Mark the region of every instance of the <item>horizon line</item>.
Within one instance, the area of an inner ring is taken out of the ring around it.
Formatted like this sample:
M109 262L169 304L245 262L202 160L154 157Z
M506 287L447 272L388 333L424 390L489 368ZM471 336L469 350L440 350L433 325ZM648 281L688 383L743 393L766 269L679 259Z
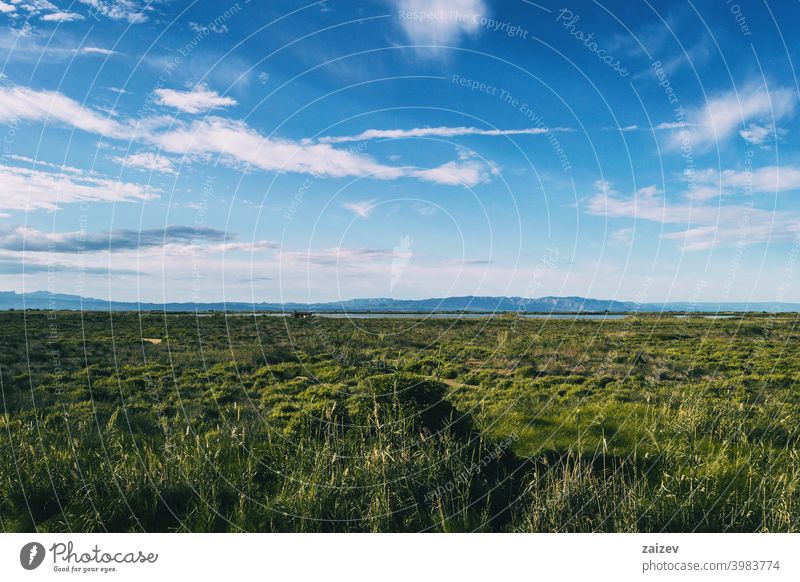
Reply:
M176 300L108 299L86 296L71 293L41 290L19 292L14 290L0 292L13 294L20 297L36 294L46 294L50 296L65 296L83 300L110 303L150 304L154 305L181 304L207 305L212 304L245 304L249 305L270 304L280 305L295 304L300 305L337 304L361 301L383 301L406 302L441 301L461 299L522 300L528 302L549 299L561 300L570 299L586 301L609 302L645 306L676 304L685 304L698 306L727 304L746 305L773 305L778 306L795 305L800 306L800 299L796 301L752 300L712 300L702 301L679 299L640 301L590 297L578 295L543 295L535 297L526 297L519 295L466 295L432 296L420 298L373 297L365 296L342 299L308 301L298 300L228 300L224 299L214 300L202 300L180 299Z

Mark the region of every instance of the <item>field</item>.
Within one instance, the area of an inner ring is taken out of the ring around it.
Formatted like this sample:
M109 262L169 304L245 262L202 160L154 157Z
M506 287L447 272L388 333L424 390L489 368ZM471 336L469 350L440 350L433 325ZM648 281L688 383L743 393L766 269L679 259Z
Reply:
M800 531L800 447L798 443L800 354L796 315L749 315L720 319L642 314L608 321L538 320L508 316L470 320L344 319L162 314L20 311L0 313L0 530L53 532L116 531L548 531Z

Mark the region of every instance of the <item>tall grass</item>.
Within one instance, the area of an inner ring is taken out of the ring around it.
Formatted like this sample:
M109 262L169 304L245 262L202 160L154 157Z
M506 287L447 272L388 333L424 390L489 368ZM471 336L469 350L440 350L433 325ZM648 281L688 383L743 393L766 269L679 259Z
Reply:
M281 322L260 321L254 331L246 321L205 318L199 332L192 317L178 318L160 331L156 320L144 322L147 337L170 337L159 346L108 336L105 318L61 315L60 369L57 374L45 342L48 319L30 317L23 333L19 317L0 315L0 528L5 531L293 531L305 532L460 531L800 531L800 453L797 436L800 402L794 382L800 360L780 343L797 341L792 322L771 322L769 335L759 331L756 318L742 338L732 335L733 323L660 322L653 326L615 324L599 339L589 336L585 325L573 333L565 322L545 335L535 323L429 322L398 332L399 323L365 321L371 333L349 333L342 322L292 322L288 341ZM114 328L124 334L140 328L140 318L121 314Z

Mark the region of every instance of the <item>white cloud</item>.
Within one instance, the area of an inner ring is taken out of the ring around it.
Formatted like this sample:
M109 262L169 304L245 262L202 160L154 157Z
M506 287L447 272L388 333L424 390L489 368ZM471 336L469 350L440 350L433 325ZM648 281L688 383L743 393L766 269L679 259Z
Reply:
M216 92L203 85L198 85L190 91L182 91L170 89L156 89L155 93L158 99L158 103L174 108L187 113L194 114L200 113L212 109L233 106L237 105L237 101L229 97L221 96Z
M370 129L353 136L337 136L323 137L317 140L321 143L340 143L378 139L398 139L422 137L451 137L469 135L494 136L523 135L539 135L551 132L569 132L575 130L565 127L543 128L507 129L480 129L472 127L441 127L432 127L405 129L392 129L388 130Z
M330 144L267 137L241 121L212 116L186 123L166 115L141 118L134 121L120 121L99 113L59 93L19 87L0 87L0 122L19 121L35 121L65 125L109 138L146 143L168 153L201 157L221 157L225 162L276 172L291 172L336 178L345 177L368 177L381 180L392 180L409 177L440 184L474 186L486 180L498 170L491 162L483 162L462 153L458 159L430 168L385 165L366 155L335 148Z
M789 166L778 167L771 166L760 168L751 172L728 170L724 170L721 175L723 187L742 189L752 188L753 193L768 193L788 191L800 189L800 168Z
M42 12L53 11L58 11L59 8L47 0L10 0L12 4L16 5L21 9L33 14L38 14Z
M354 268L364 267L369 263L376 261L383 263L388 268L392 260L398 256L397 251L389 249L334 247L329 248L302 250L282 250L279 255L281 262L299 265L312 266L332 266Z
M158 198L157 191L141 185L91 176L69 174L37 170L5 165L0 165L0 209L21 211L38 210L56 210L60 204L83 202L139 202Z
M110 268L107 262L100 266L89 266L82 259L83 255L74 255L74 258L67 255L61 255L67 260L55 261L49 256L33 255L26 255L25 259L21 260L18 253L9 253L0 251L0 277L4 278L4 287L8 287L10 282L13 285L18 285L23 276L28 280L32 277L37 277L42 283L35 283L33 288L37 287L43 289L48 286L48 281L53 281L53 274L60 274L54 279L62 281L69 278L62 275L67 272L74 276L83 278L103 277L107 280L112 277L117 280L124 276L146 276L146 274L134 269ZM25 288L24 283L19 291L22 292Z
M653 129L661 131L666 130L678 129L688 127L689 124L686 122L663 122L656 125Z
M613 218L630 218L639 219L662 223L687 223L693 220L700 220L706 223L710 220L716 221L716 207L693 205L688 202L682 202L678 204L672 204L667 201L660 190L653 185L638 189L633 197L626 198L613 189L612 184L598 180L595 184L596 193L587 200L586 210L591 214Z
M625 132L650 131L661 131L670 130L687 127L689 123L683 122L663 122L653 126L647 127L634 124L621 127L609 127L603 128L607 130Z
M148 16L145 11L152 10L149 1L146 6L142 6L139 2L132 0L78 0L83 4L89 6L91 15L100 15L115 20L124 20L132 24L138 24L148 21Z
M189 23L189 27L193 32L200 33L208 34L209 32L213 32L217 34L224 34L230 31L226 24L222 24L212 23L207 26L196 22L190 21Z
M42 21L61 23L79 21L85 20L85 16L79 13L57 6L48 0L0 0L0 12L17 16L20 13L25 13L26 18L40 17ZM88 2L81 2L84 4L90 3Z
M414 211L421 216L426 217L432 216L438 213L439 209L436 206L419 204L414 206Z
M124 126L107 116L102 115L57 92L37 91L23 87L0 87L0 122L8 122L17 120L28 121L54 122L71 126L81 130L111 137L126 139L132 136L130 128Z
M800 168L792 166L766 166L754 170L746 171L727 169L720 172L711 168L694 173L694 186L686 195L696 201L704 201L720 195L749 194L766 194L800 190Z
M110 232L90 233L83 231L61 232L45 232L31 227L20 225L0 226L0 250L11 251L26 251L26 253L38 253L114 252L168 247L218 247L217 243L223 244L230 236L227 232L197 224L188 226L184 225L171 225L141 230L117 229Z
M736 222L720 222L714 225L694 227L682 231L666 233L662 237L669 240L680 241L682 250L691 251L700 251L712 249L723 244L741 246L747 246L760 243L775 243L796 241L800 235L800 221L798 217L785 212L768 212L750 208L743 208Z
M44 21L55 22L70 22L84 20L84 18L81 14L70 12L60 11L46 14L40 18Z
M488 179L487 167L476 160L454 161L429 169L389 166L378 163L370 157L334 148L328 144L311 143L265 137L242 122L216 117L210 117L192 122L187 126L153 137L154 143L161 149L168 152L185 155L218 155L230 161L247 164L267 171L292 172L332 177L356 176L387 180L409 177L442 184L473 186Z
M114 161L126 167L132 167L168 174L176 174L175 168L171 159L156 153L150 152L138 152L122 157L114 157Z
M480 29L481 18L486 16L487 8L483 0L392 0L397 12L400 25L412 43L427 46L453 46L465 35L474 34Z
M714 46L712 39L709 35L702 35L696 43L687 47L681 44L678 54L671 58L666 60L661 64L660 68L668 77L672 77L679 70L685 68L691 68L695 70L701 69L703 64L705 64L714 53ZM661 26L662 42L669 44L670 36L672 33L669 23L665 26ZM649 73L655 76L655 71L650 66ZM662 49L650 49L656 53L661 53ZM663 47L663 49L670 50L668 47ZM668 30L669 34L665 34Z
M635 231L635 227L629 227L627 228L617 229L610 234L610 239L613 244L628 247L633 243Z
M496 173L496 170L484 164L477 160L468 160L466 161L451 161L429 169L414 169L409 171L409 175L425 181L448 185L470 187L488 181L490 173Z
M734 188L746 189L750 183L752 190L757 193L769 193L789 191L800 189L800 168L789 166L772 166L760 168L749 173L741 171L728 170L722 171L722 185Z
M293 141L267 138L242 122L216 117L209 117L195 121L190 124L153 137L157 145L164 151L187 155L212 155L223 156L231 161L247 164L268 171L280 171L340 177L379 174L375 177L399 177L402 173L400 169L382 166L368 158L333 148L324 144L303 145Z
M687 112L688 127L683 131L688 131L692 144L702 148L727 139L738 129L751 123L772 124L779 120L793 116L797 101L797 95L794 90L787 88L778 88L767 91L766 87L753 85L739 91L730 91L711 98L704 106ZM675 132L670 141L670 145L675 148L680 148L684 132Z
M8 159L20 162L34 166L39 166L54 169L64 173L64 172L79 175L84 174L84 170L74 167L61 164L57 164L41 160L42 159L34 159L26 156L22 156L14 154L6 154L4 157Z
M774 135L774 128L771 127L761 126L757 124L750 124L747 128L739 131L741 137L750 143L758 145L764 144L770 137Z
M229 252L239 251L253 253L257 252L274 251L280 249L280 243L266 240L258 240L260 241L246 242L228 242L214 245L208 249L212 251Z
M375 199L366 201L343 203L343 206L361 218L367 218L376 206Z
M792 241L800 234L800 217L792 212L761 210L749 204L716 205L687 200L678 202L669 202L658 188L651 186L639 189L631 198L624 198L606 182L598 181L595 186L597 192L587 200L585 209L588 213L609 218L624 218L649 221L665 225L682 226L682 230L667 232L661 236L665 239L679 241L683 250L692 251L707 250L722 244L732 244L743 246L767 242Z
M113 50L97 47L84 47L79 51L83 54L97 54L101 55L108 56L119 54L118 52Z
M744 129L739 131L739 135L749 143L765 147L768 142L775 142L785 137L788 132L784 129L776 128L774 124L762 125L751 123Z

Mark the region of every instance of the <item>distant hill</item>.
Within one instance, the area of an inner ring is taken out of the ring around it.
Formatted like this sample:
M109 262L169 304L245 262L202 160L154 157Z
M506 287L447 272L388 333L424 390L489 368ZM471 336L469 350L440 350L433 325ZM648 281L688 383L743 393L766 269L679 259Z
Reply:
M641 304L632 302L574 297L556 297L552 296L533 298L486 296L471 296L409 300L385 298L355 299L338 302L312 303L254 303L240 302L216 303L174 302L165 304L109 301L66 294L53 294L43 291L20 294L13 292L0 292L0 310L21 309L106 311L172 311L176 312L219 311L239 312L262 311L276 312L297 310L323 312L430 312L441 311L502 312L524 311L529 312L659 312L663 311L682 312L789 312L800 311L800 303L743 303L739 302L703 303L676 302Z

